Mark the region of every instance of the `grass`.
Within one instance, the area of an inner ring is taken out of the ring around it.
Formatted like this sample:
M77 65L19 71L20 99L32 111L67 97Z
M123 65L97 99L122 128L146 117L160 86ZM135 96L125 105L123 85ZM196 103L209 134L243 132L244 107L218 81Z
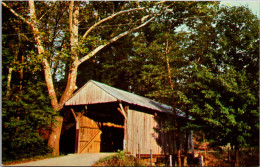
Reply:
M33 161L45 159L57 157L58 156L54 156L50 153L51 154L41 155L37 156L28 158L24 158L16 160L3 161L2 164L3 165L13 165L17 164L30 162ZM59 155L62 156L64 155Z
M92 166L145 166L144 162L131 155L127 155L123 152L125 151L118 151L118 154L117 154L113 156L109 156L101 159L96 163Z

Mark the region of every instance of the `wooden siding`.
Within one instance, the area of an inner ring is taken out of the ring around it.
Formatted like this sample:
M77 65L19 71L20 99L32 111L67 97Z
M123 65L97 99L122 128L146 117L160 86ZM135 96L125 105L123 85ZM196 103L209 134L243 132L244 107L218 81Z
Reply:
M125 109L126 117L124 125L120 125L113 123L109 122L105 122L99 119L95 118L90 118L86 116L80 116L79 135L79 141L77 142L79 153L87 153L110 152L117 151L118 149L122 149L134 155L139 154L150 154L151 148L153 154L170 154L172 155L177 152L176 146L175 131L171 130L166 132L162 130L162 123L171 115L159 114L155 116L151 114L140 111L134 110L130 106L121 107ZM180 146L182 152L184 149L185 140L186 136L186 132L182 131L180 135L181 139ZM192 138L189 133L189 149L193 148L191 145ZM123 117L119 119L124 119ZM98 110L94 112L98 112ZM119 112L116 114L120 114Z
M167 133L162 132L162 131L158 122L154 119L154 115L149 114L129 109L127 113L127 130L125 139L127 140L126 147L126 151L131 153L134 154L149 154L151 148L153 154L157 154L172 153L173 149L174 149L173 144L174 144L173 139L173 135L172 131Z
M78 105L82 105L95 104L112 102L121 101L129 104L136 105L142 107L159 112L173 113L172 112L172 107L166 105L138 95L122 90L118 89L96 81L90 80L73 95L65 104L65 106Z
M88 118L88 117L83 116L80 118L80 122L79 139L80 137L79 144L79 153L96 153L100 152L101 135L101 131L99 128L98 123L93 120Z
M109 152L113 152L118 150L119 149L123 150L123 140L124 126L120 125L117 125L109 122L103 123L97 122L83 115L80 119L79 134L78 139L79 137L78 143L75 145L78 146L78 153L97 153L102 151Z
M93 83L91 82L90 82L76 92L65 104L66 106L73 105L83 105L99 103L116 102L117 100L117 99L109 94Z

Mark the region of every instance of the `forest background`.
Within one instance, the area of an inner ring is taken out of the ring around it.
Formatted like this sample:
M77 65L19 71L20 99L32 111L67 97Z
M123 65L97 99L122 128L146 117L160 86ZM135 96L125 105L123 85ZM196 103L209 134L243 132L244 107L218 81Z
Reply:
M173 2L123 2L96 2L67 1L45 2L29 0L22 2L2 2L2 152L2 157L4 161L23 158L51 152L55 155L59 154L59 142L63 120L66 115L63 106L73 93L90 79L96 80L118 88L144 96L180 109L185 113L186 117L190 116L194 118L181 129L203 130L206 138L216 145L225 145L229 143L236 149L247 147L254 147L259 146L259 18L246 7L240 6L220 6L218 2L191 2L187 1ZM175 128L174 119L165 123L165 130ZM46 131L51 132L47 137L43 137Z

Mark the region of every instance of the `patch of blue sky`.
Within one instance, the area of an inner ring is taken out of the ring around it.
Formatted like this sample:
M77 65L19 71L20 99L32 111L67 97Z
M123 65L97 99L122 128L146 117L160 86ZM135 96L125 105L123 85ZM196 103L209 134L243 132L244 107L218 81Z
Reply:
M249 8L252 12L254 14L259 18L260 18L260 1L258 0L253 0L249 1L247 0L241 1L237 1L232 0L228 1L222 1L221 0L220 5L233 6L245 6Z

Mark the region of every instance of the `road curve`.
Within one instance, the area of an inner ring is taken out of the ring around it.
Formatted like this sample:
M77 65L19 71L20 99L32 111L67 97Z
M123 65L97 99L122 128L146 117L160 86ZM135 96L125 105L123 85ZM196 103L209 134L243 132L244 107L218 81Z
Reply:
M70 154L65 156L47 159L29 162L27 163L18 164L9 166L90 166L94 164L100 159L111 155L115 155L117 153L84 153L80 154Z

